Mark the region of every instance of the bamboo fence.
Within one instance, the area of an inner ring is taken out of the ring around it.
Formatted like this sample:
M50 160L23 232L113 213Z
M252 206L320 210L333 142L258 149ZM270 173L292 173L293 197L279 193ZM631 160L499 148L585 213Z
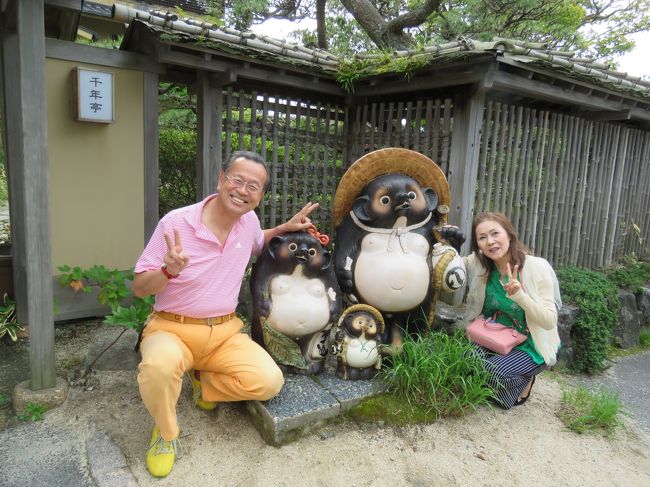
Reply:
M250 150L261 154L267 162L271 173L271 186L260 205L258 214L263 227L270 228L285 221L309 201L320 203L320 208L312 214L312 219L319 227L320 231L332 232L331 211L331 202L338 180L342 174L342 154L346 109L336 105L297 98L280 97L254 91L235 90L229 88L221 93L224 98L222 118L223 160L228 160L233 150Z
M599 269L628 254L648 257L650 232L650 133L615 123L594 121L571 115L489 100L484 105L473 212L499 211L509 215L523 241L538 255L545 257L555 265L573 265ZM312 217L321 230L332 233L331 202L339 179L348 166L366 152L384 147L405 147L428 155L448 175L453 133L453 98L440 98L397 101L380 101L344 106L311 100L229 88L222 92L223 161L236 149L254 150L265 157L271 169L272 184L258 211L263 227L274 226L286 220L308 201L317 201L322 206Z
M485 110L474 211L501 211L510 216L522 240L537 254L545 257L556 265L574 265L591 268L603 268L622 256L633 253L647 258L650 233L650 171L647 164L650 159L650 133L611 123L596 122L569 115L488 101Z

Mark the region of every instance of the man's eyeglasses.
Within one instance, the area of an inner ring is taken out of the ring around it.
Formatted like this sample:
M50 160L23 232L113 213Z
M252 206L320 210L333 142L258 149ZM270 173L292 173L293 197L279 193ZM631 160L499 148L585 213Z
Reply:
M245 186L246 189L249 193L254 194L259 193L262 189L258 184L244 181L244 180L238 177L233 177L226 175L224 175L227 180L236 188L240 188Z

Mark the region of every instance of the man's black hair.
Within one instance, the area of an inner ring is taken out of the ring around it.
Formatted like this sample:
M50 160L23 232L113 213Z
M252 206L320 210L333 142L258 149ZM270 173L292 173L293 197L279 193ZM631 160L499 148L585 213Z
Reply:
M244 158L255 162L260 164L264 167L267 177L263 189L265 193L269 189L271 182L271 176L269 168L266 162L262 156L254 152L250 151L241 151L236 151L232 153L228 161L224 162L222 166L223 173L227 173L236 160L240 158Z

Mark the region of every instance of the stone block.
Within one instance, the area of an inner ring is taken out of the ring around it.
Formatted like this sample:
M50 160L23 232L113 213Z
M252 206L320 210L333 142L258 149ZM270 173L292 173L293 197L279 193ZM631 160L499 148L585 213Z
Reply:
M571 331L581 311L578 306L565 304L563 305L558 314L558 330L563 348L572 348Z
M12 401L14 410L17 414L24 412L27 408L30 402L39 405L43 405L48 410L55 408L62 404L66 399L69 387L67 381L59 377L56 377L56 382L54 387L35 391L30 388L30 380L24 381L17 384L14 389Z
M89 464L93 477L97 477L106 473L126 467L127 465L124 455L106 433L97 431L93 425L86 443L86 447Z
M619 290L618 294L621 305L619 320L613 331L613 340L615 344L624 349L634 347L639 345L640 325L640 314L638 310L635 295L629 291L623 290Z
M98 487L135 487L138 485L133 475L128 467L125 457L117 446L107 434L96 430L95 425L92 425L90 434L86 442L86 451L91 474Z
M640 313L641 323L642 326L646 326L650 325L650 288L646 287L642 287L639 291L635 293L636 305L639 312Z
M254 425L267 443L277 446L290 442L320 426L328 419L338 415L341 410L341 406L334 396L320 386L308 376L286 375L284 385L280 393L269 401L247 401L247 407Z
M436 311L432 328L433 330L440 331L452 332L455 328L457 322L463 319L465 310L464 306L454 306L441 301L436 302Z
M313 378L313 379L329 392L340 403L342 412L354 406L364 399L386 391L386 385L381 379L377 378L370 380L362 380L352 381L339 379L336 375L329 371Z

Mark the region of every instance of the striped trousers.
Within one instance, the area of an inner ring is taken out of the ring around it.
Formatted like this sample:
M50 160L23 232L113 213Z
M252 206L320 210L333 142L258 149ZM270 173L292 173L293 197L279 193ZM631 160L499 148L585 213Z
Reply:
M506 410L512 408L534 375L538 374L546 368L545 364L540 365L533 361L529 354L521 350L513 349L508 355L500 355L485 348L474 344L476 353L484 362L485 367L491 376L488 383L495 393L495 401Z

